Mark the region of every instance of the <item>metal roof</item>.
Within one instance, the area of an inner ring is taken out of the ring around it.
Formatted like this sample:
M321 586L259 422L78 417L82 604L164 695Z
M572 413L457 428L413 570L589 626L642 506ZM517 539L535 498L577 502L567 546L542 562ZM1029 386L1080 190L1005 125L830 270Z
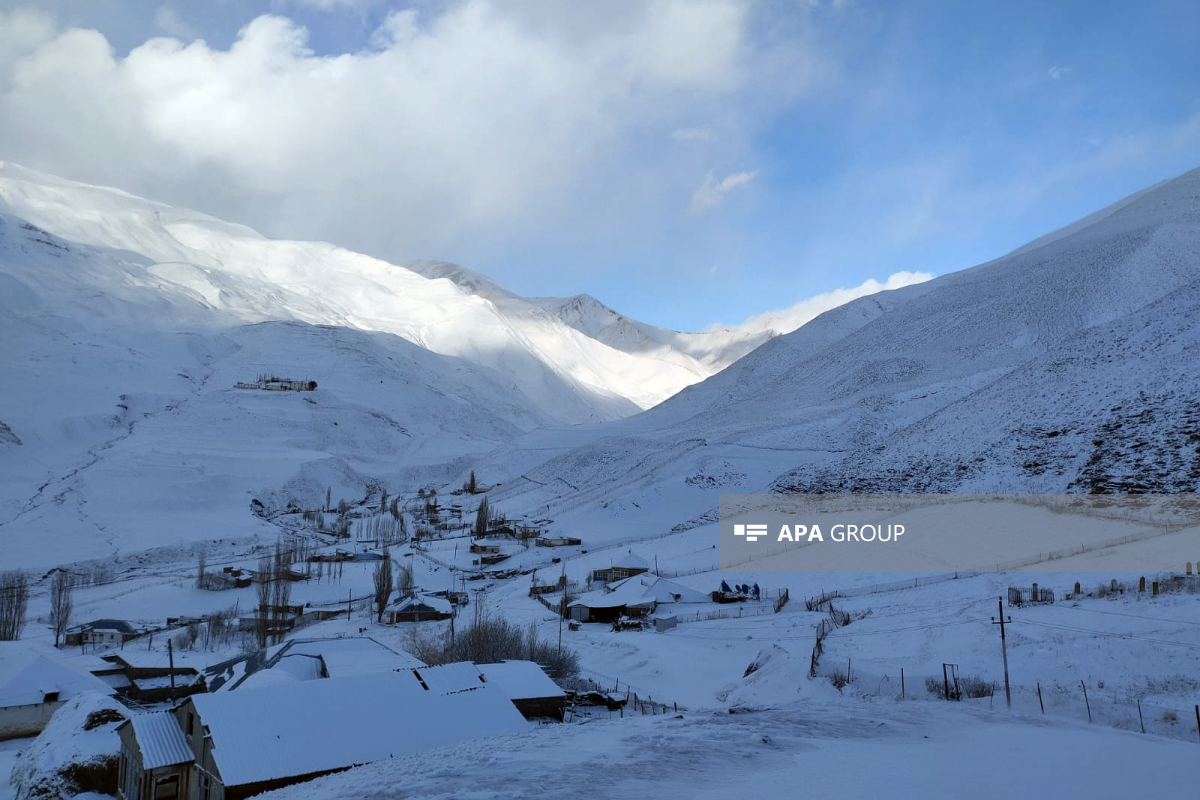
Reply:
M187 744L175 715L167 710L131 716L131 722L141 755L144 769L152 769L190 762L195 759L191 749Z
M488 683L496 686L511 700L523 700L539 698L562 697L566 694L543 670L537 663L523 660L509 660L501 663L479 665L479 669Z
M417 668L412 671L433 694L445 695L474 690L483 686L484 682L479 669L471 662L458 662L438 666Z
M495 736L528 729L528 723L501 691L483 684L478 690L442 695L424 689L410 670L344 678L335 678L247 690L243 692L193 695L190 699L211 739L212 755L226 788L335 770L480 737Z

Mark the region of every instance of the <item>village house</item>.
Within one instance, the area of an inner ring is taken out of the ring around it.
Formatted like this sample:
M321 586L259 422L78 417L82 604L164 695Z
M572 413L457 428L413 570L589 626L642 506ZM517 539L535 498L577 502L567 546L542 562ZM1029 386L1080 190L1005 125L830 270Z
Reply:
M65 646L91 646L95 649L108 649L114 647L119 647L128 641L135 639L150 631L146 628L139 628L124 620L112 619L99 619L70 628L65 634L64 641Z
M590 577L590 581L606 584L648 572L649 564L646 560L630 551L624 556L606 568L594 570Z
M125 800L149 800L160 797L181 800L235 800L379 760L472 739L502 735L526 729L529 724L499 688L482 681L448 694L432 690L411 670L262 687L252 691L195 695L151 722L132 719L118 728L121 741L119 796ZM318 720L324 735L313 735L313 726Z
M589 592L579 597L568 606L568 615L571 620L582 622L612 622L623 616L640 617L652 613L660 604L689 603L709 603L709 597L700 592L651 574L642 573L610 584L602 590Z
M554 547L577 546L582 544L582 540L574 537L558 536L560 537L541 537L537 538L535 544L540 547Z
M79 693L89 691L109 695L114 694L114 689L85 669L74 664L54 649L25 642L0 642L0 741L36 735L43 730L55 711Z
M386 611L385 618L390 625L403 622L418 622L449 619L453 614L453 605L448 599L420 593L415 593L398 601Z
M347 677L365 674L423 667L421 662L409 654L391 649L371 637L346 637L330 639L295 639L207 667L204 674L210 691L217 692L297 681Z

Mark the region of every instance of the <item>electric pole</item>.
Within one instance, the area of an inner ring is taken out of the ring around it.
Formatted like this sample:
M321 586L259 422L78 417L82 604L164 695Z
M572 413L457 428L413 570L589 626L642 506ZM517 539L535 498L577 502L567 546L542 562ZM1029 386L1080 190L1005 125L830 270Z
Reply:
M173 694L175 687L174 665L172 640L168 637L168 645L170 686Z
M1006 620L1004 616L1003 607L1003 597L998 597L999 619L993 618L992 624L999 624L1002 647L1005 689L1007 707L1011 710L1011 695L1009 675L1006 644L1005 627ZM1011 616L1007 620L1007 622L1012 622Z

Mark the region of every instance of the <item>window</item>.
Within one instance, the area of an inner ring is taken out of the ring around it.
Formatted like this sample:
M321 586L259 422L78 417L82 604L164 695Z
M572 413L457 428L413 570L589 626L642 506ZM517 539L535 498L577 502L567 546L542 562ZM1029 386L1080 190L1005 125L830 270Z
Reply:
M44 694L43 703L49 703L58 702L59 698L59 694L58 690L53 692L48 692Z
M187 735L190 737L194 735L195 729L195 716L193 712L189 711L187 721Z
M178 775L174 775L169 777L156 779L154 789L154 800L168 800L179 797L179 787L180 779Z

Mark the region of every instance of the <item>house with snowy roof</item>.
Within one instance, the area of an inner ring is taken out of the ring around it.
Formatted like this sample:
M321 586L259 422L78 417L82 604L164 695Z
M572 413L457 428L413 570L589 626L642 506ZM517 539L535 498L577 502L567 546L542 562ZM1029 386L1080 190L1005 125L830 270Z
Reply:
M626 554L608 566L610 567L593 570L590 576L590 581L606 584L648 572L649 564L647 560L629 550Z
M388 623L393 624L403 622L417 622L449 619L453 614L453 605L447 598L424 594L418 592L401 599L385 612L385 617Z
M519 660L509 660L499 663L476 665L484 681L497 687L514 705L527 720L544 719L562 720L566 702L566 693L535 662Z
M346 677L425 666L418 659L407 653L395 650L370 637L357 636L320 639L295 639L206 667L204 671L209 690L215 692L318 679Z
M77 666L51 647L17 641L13 642L0 642L0 741L36 735L43 730L53 714L67 701L82 692L88 691L111 695L115 690L83 667Z
M134 718L117 730L122 740L119 793L123 800L175 797L181 800L236 800L370 762L468 740L520 732L529 724L500 688L471 674L471 669L428 668L274 685L246 691L194 695L156 720Z
M643 573L608 584L604 589L592 591L582 595L568 606L568 616L573 620L581 622L611 622L622 616L644 616L654 611L660 604L689 603L708 603L710 598L702 593L655 575Z
M148 628L139 628L124 620L114 619L97 619L68 629L65 634L64 644L70 646L91 645L95 648L106 648L117 647L148 632Z

